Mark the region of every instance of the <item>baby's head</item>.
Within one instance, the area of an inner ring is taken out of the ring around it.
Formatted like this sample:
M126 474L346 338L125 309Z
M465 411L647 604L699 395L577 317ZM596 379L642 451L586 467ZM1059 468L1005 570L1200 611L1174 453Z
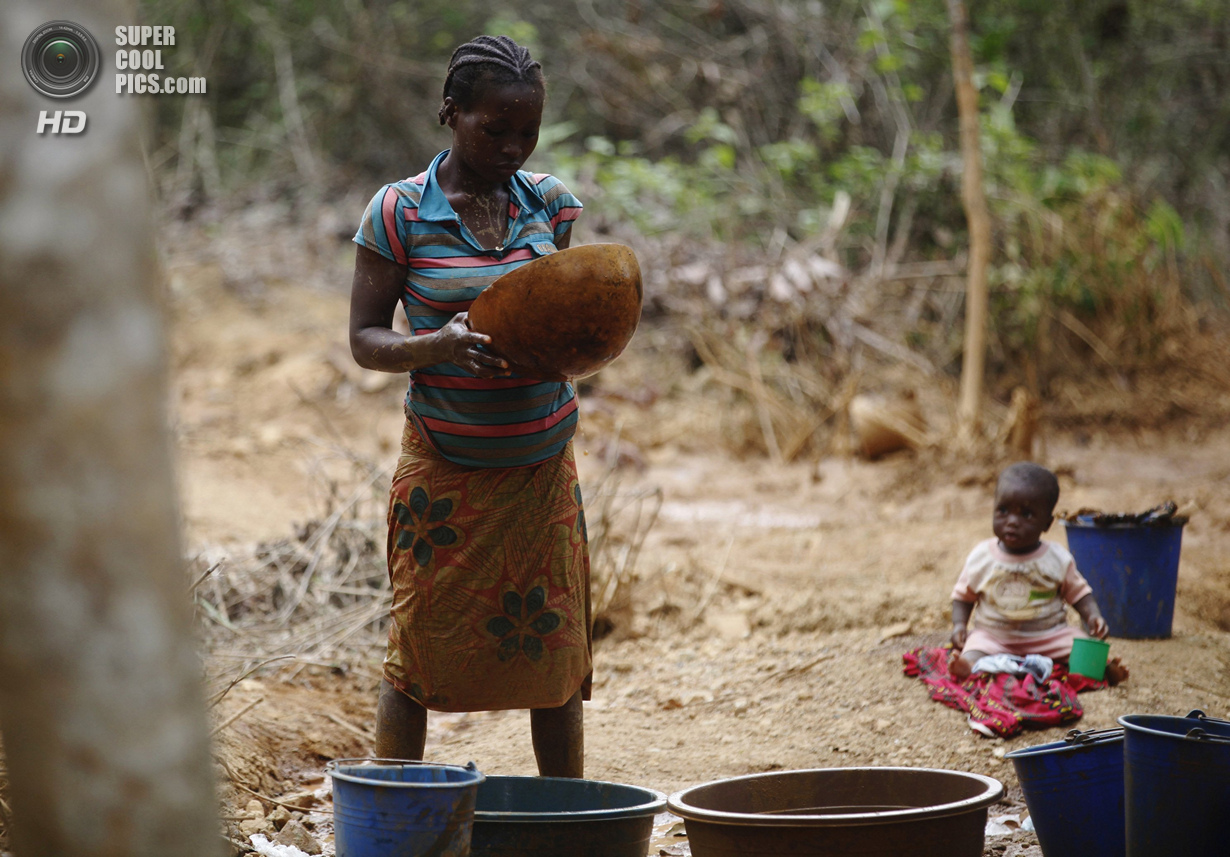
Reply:
M1055 474L1040 465L1027 462L1012 464L1000 474L997 484L993 517L993 530L1003 548L1011 553L1027 553L1037 548L1042 534L1047 531L1053 522L1053 513L1059 497L1059 485Z

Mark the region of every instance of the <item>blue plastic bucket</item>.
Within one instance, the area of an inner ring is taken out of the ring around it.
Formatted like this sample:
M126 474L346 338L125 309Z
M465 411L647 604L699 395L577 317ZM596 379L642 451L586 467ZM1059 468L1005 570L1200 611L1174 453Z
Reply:
M1014 750L1004 757L1012 760L1044 857L1125 857L1124 729L1082 731L1074 730L1062 741Z
M1069 548L1075 559L1077 567L1090 584L1112 635L1123 638L1166 638L1171 636L1183 523L1163 525L1145 525L1123 524L1100 526L1079 521L1064 521Z
M383 759L343 759L329 762L325 769L332 779L336 857L418 857L429 854L433 857L469 857L477 790L485 777L471 765L466 767L420 763Z
M473 838L472 857L646 857L652 835L654 816L665 809L667 795L647 788L592 780L539 777L491 776L479 787Z
M1230 722L1208 718L1199 710L1182 717L1155 715L1125 715L1118 719L1125 728L1125 780L1127 857L1178 857L1226 854L1230 847L1225 828L1226 811L1230 806Z

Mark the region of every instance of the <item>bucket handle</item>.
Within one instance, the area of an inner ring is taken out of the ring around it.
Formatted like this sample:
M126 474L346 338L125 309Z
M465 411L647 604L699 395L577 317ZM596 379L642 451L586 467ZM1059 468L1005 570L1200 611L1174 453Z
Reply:
M453 764L439 763L422 760L412 760L378 757L363 757L359 758L342 758L331 760L326 763L326 771L331 772L342 765L350 764L363 765L372 764L394 766L430 766L463 767ZM476 762L472 760L463 766L465 770L477 773L478 769Z
M1206 741L1212 743L1219 743L1230 744L1230 736L1222 736L1209 733L1198 727L1189 730L1185 735L1184 738L1200 741Z
M1096 730L1082 731L1078 729L1069 730L1064 739L1065 743L1076 745L1081 745L1094 742L1105 737L1122 735L1124 731L1123 727L1115 727Z
M1186 714L1186 718L1198 719L1204 721L1215 723L1230 725L1230 721L1209 717L1203 710L1195 709Z
M1197 726L1189 730L1184 737L1188 739L1230 744L1230 737L1212 734ZM1204 722L1230 725L1229 721L1209 717L1201 710L1197 709L1192 711L1185 717Z

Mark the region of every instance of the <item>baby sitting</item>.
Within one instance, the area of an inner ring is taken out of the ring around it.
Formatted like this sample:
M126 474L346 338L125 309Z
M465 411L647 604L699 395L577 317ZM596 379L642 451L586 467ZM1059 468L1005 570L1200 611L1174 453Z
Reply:
M1021 672L1050 673L1050 661L1066 663L1076 636L1106 637L1109 630L1087 581L1078 571L1071 553L1056 543L1040 540L1051 525L1060 490L1057 478L1050 470L1033 463L1017 463L1003 470L997 482L993 518L994 537L979 543L971 552L952 592L952 645L961 653L949 667L954 678L964 680L971 675L982 658L995 655L1018 655ZM1112 686L1128 678L1129 670L1115 657L1107 664L1106 679ZM1067 624L1066 604L1073 605L1089 634ZM988 662L981 670L1003 671L1005 664ZM975 614L973 630L969 629L971 614Z

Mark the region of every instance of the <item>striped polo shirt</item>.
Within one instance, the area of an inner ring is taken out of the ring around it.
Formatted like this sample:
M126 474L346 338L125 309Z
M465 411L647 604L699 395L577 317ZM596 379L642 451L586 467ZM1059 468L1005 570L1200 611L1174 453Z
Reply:
M353 241L408 268L402 300L414 336L437 331L457 313L468 310L474 299L498 277L538 257L557 251L555 240L567 233L583 207L555 176L518 171L510 181L509 232L501 250L484 250L451 206L436 179L436 170L449 150L439 154L422 174L382 187L371 200ZM561 451L576 431L577 403L571 384L539 381L518 376L481 379L448 362L411 371L406 403L408 412L426 439L446 458L458 464L477 467L511 467L538 463Z

